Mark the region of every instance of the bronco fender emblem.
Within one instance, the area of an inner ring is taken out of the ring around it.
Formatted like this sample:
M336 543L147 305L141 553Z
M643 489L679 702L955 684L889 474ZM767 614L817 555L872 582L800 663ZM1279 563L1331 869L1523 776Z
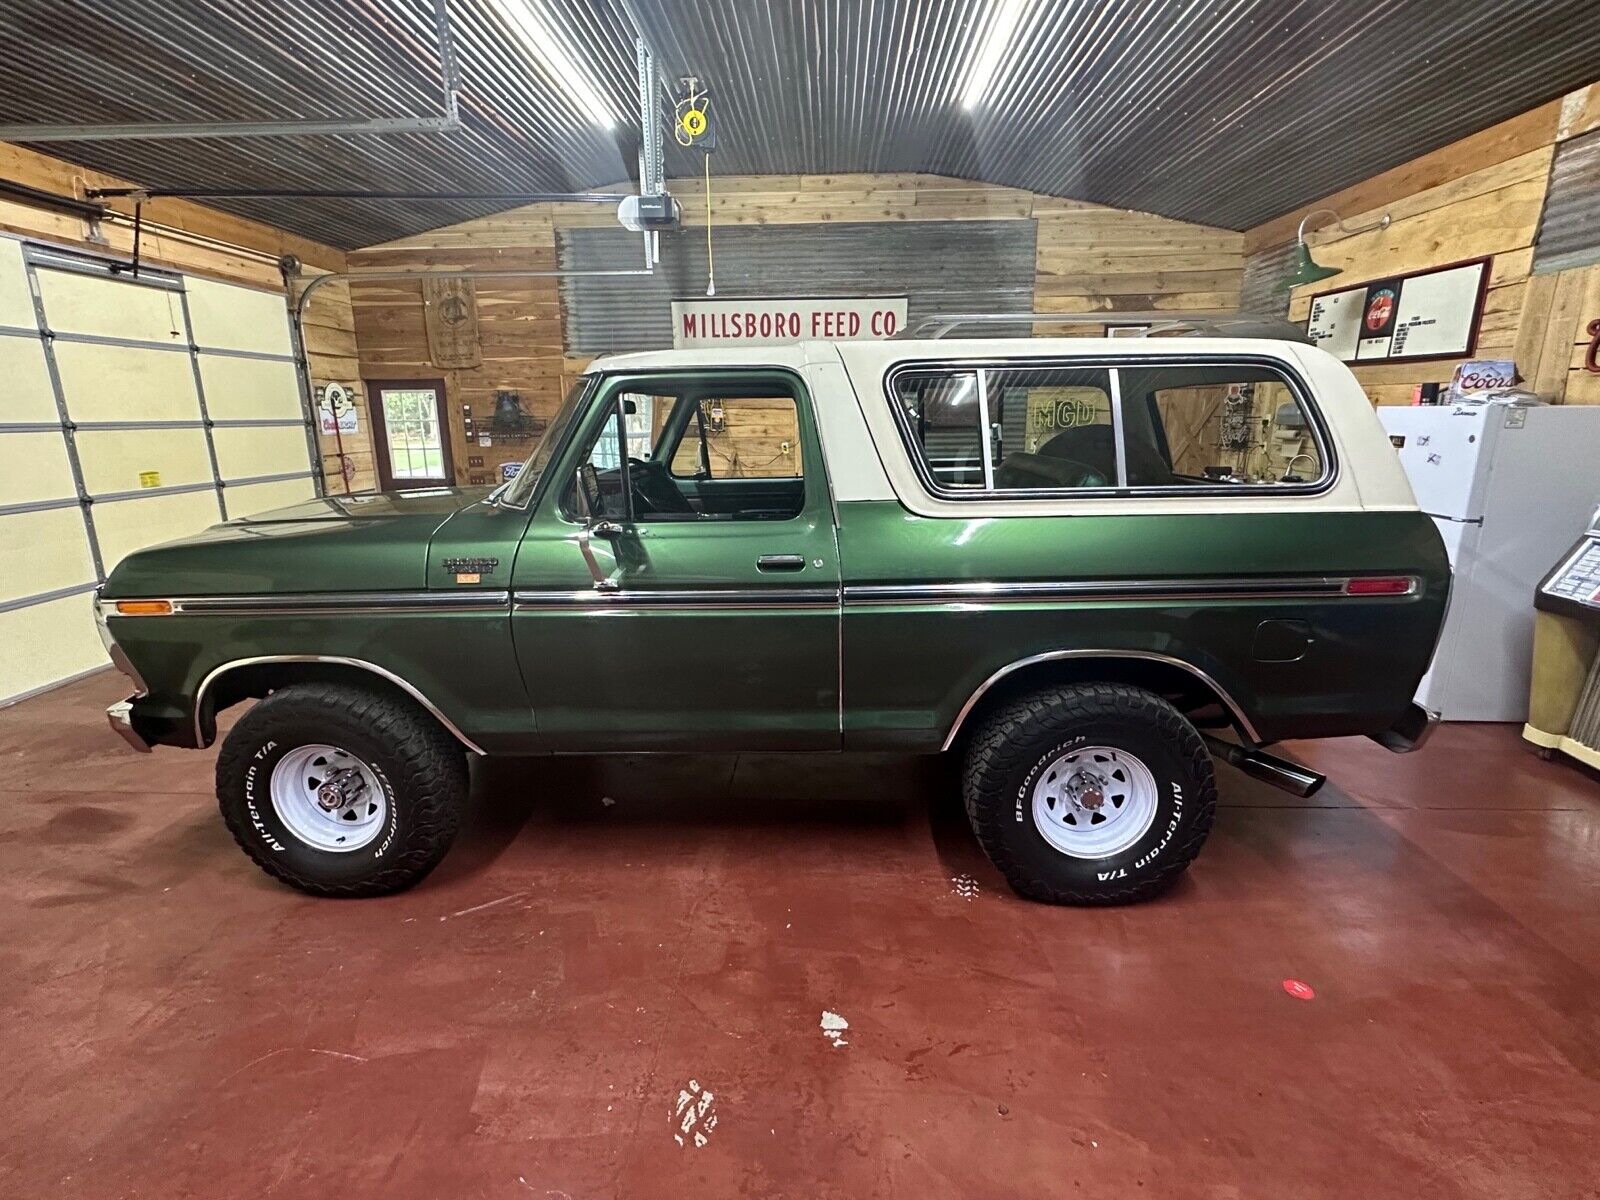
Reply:
M444 559L441 565L446 572L454 575L457 584L475 584L481 582L481 575L492 574L500 564L498 557L453 557Z

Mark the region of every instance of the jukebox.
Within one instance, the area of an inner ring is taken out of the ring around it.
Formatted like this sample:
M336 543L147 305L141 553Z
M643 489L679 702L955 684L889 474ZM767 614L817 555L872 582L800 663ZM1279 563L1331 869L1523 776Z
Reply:
M1586 531L1541 582L1535 596L1536 618L1529 714L1522 736L1548 758L1560 751L1600 770L1600 512L1597 508Z

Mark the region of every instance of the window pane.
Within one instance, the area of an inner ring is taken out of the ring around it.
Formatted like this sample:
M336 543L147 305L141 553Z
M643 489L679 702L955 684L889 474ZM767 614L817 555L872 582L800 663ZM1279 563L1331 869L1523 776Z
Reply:
M1105 488L1115 486L1118 478L1108 371L1101 369L1026 368L989 371L986 376L996 490Z
M1239 364L1127 368L1120 372L1130 486L1200 486L1222 484L1288 484L1317 482L1324 476L1324 467L1308 416L1283 377L1273 369Z
M772 398L730 396L700 399L700 422L690 412L683 436L672 459L672 474L683 478L702 476L711 479L762 478L794 479L802 475L798 412L792 397Z
M623 519L628 515L624 488L625 473L622 468L622 453L619 445L615 401L606 404L607 416L589 447L584 459L594 470L594 481L599 490L598 505L593 516ZM569 483L563 494L562 512L570 518L575 517L579 511L574 484Z
M436 394L434 389L383 389L381 395L386 437L388 442L391 474L396 480L444 478L444 461L441 430L438 423Z
M651 458L657 429L655 420L657 409L666 406L670 401L657 405L657 397L630 393L624 396L625 408L625 425L627 437L627 454L634 459L647 460Z
M624 392L626 448L619 448L614 419L589 448L588 457L604 484L622 497L622 479L626 476L636 522L676 521L783 520L799 516L805 502L799 401L786 385L729 374L704 375ZM570 498L565 511L575 511Z
M895 377L896 400L905 416L915 452L920 455L929 473L941 487L978 489L983 486L981 422L976 373L950 371L905 373Z

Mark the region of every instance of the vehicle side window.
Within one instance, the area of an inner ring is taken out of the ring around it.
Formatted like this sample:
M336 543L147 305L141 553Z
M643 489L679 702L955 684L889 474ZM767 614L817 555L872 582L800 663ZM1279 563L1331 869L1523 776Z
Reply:
M905 416L916 451L941 488L980 489L985 486L977 373L973 371L906 372L895 377L895 399Z
M765 397L715 396L701 399L698 420L691 412L671 462L672 475L683 479L796 478L802 474L798 410L793 397Z
M625 520L628 515L627 497L623 489L624 474L619 465L623 454L621 411L617 398L613 397L607 406L608 413L604 422L584 451L580 473L585 477L591 518ZM568 480L560 495L560 511L568 520L578 520L582 510L578 497L579 480Z
M1148 366L1000 365L914 368L895 372L890 381L891 402L903 436L921 474L936 492L983 497L1064 494L1085 490L1135 492L1146 489L1313 486L1326 480L1328 471L1313 415L1288 377L1276 368L1247 362L1152 363Z
M1027 369L988 371L986 381L990 397L993 463L994 490L1103 488L1117 485L1117 463L1109 373L1102 369Z
M1312 484L1323 479L1325 468L1308 414L1285 378L1270 368L1244 364L1195 365L1121 369L1120 379L1126 424L1127 483L1131 487L1214 486L1220 484Z
M607 404L613 411L594 433L580 460L593 469L593 481L601 503L595 515L640 522L689 521L784 520L800 516L805 502L799 398L791 386L766 378L709 375L659 378L613 393ZM575 521L581 509L573 482L562 492L561 513Z

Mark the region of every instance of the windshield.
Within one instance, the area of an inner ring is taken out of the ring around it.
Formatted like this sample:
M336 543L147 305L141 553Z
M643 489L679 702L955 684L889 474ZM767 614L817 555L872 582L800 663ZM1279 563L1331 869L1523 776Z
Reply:
M583 375L576 380L529 458L507 488L502 499L507 504L520 507L528 502L540 478L578 411L594 380L595 376Z

